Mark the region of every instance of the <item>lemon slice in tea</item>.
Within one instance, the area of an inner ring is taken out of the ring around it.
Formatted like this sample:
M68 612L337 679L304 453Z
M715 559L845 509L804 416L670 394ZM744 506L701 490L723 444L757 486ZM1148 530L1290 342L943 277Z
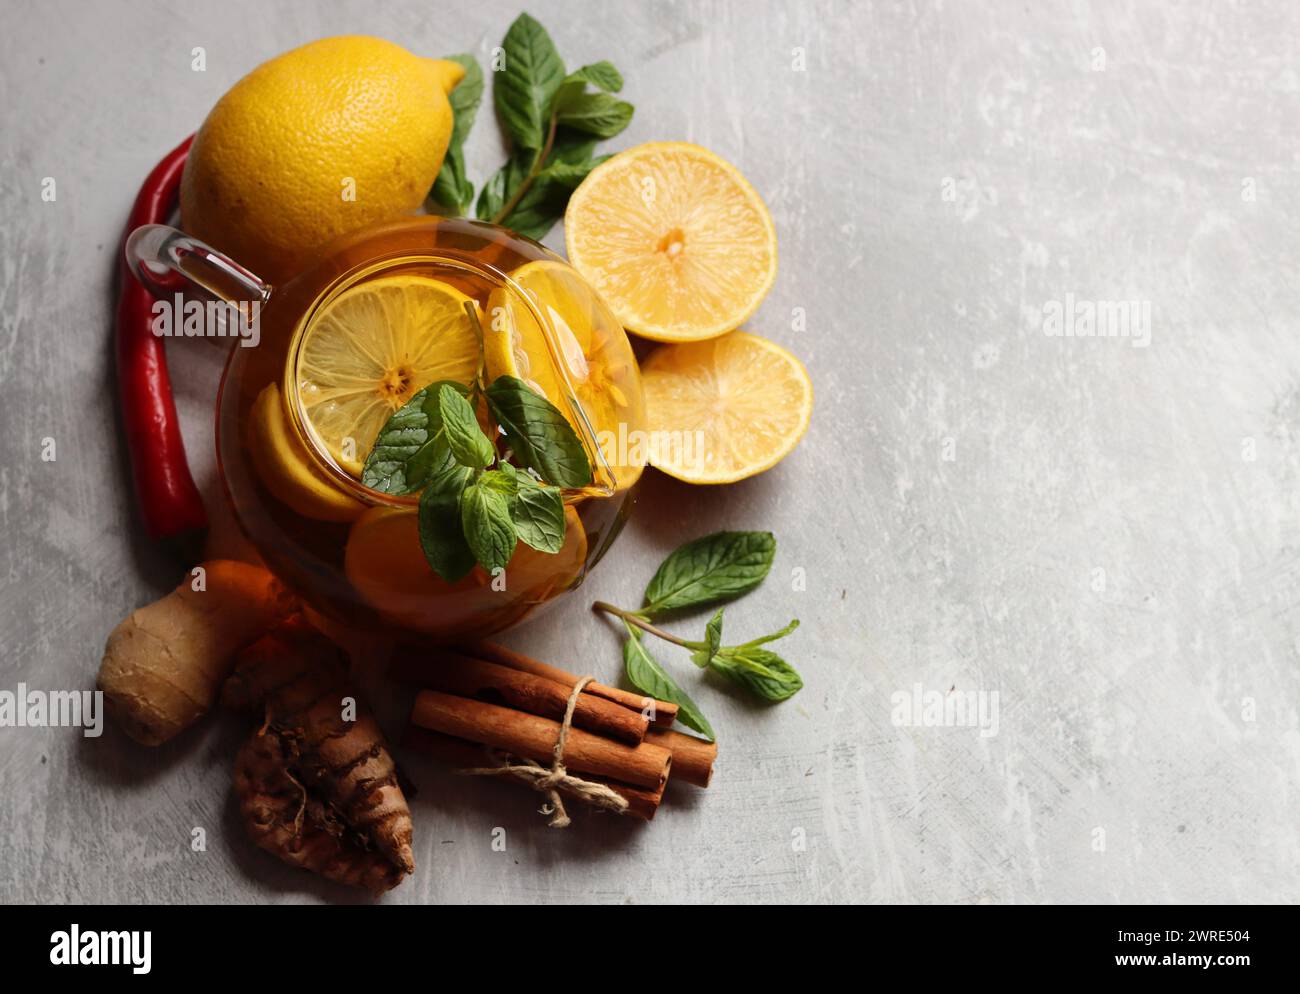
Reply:
M582 575L587 553L587 539L582 522L572 507L566 507L565 543L558 553L546 554L519 543L505 571L504 582L493 586L493 579L479 565L455 585L444 582L430 567L421 552L417 511L377 506L366 511L353 523L345 552L345 572L352 586L383 619L412 630L447 638L489 634L521 619L537 605L574 583Z
M279 389L275 383L270 383L256 398L251 412L248 445L253 464L264 484L274 495L299 514L314 520L341 522L353 521L365 510L364 506L325 479L313 464L310 456L290 427Z
M572 195L564 217L568 259L606 301L626 329L645 337L670 342L704 340L735 330L754 313L773 284L777 267L777 243L773 221L761 198L736 168L705 148L684 142L654 142L627 149L593 170Z
M310 430L344 470L357 477L384 422L420 388L443 379L469 384L479 365L478 337L465 306L470 299L452 286L425 276L401 275L375 279L352 287L330 302L306 329L299 351L295 375L300 401Z
M556 262L543 260L529 263L511 273L511 279L530 296L535 306L548 319L554 333L554 354L534 314L512 293L497 288L489 298L484 333L485 362L490 379L505 374L519 378L548 399L573 422L561 367L595 434L620 490L632 486L644 468L644 447L626 443L630 431L642 428L644 415L640 374L630 346L607 307L570 267ZM581 437L583 428L573 425Z

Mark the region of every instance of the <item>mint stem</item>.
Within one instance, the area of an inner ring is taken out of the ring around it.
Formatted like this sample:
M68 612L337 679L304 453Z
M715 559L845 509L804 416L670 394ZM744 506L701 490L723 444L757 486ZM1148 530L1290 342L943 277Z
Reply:
M493 218L492 223L501 224L511 213L534 183L552 150L557 129L558 111L553 111L550 118L547 138L541 151L534 163L528 175L513 195Z
M597 601L593 603L593 609L612 614L645 631L669 642L688 649L695 648L692 644L655 626L640 615L620 608L603 601Z

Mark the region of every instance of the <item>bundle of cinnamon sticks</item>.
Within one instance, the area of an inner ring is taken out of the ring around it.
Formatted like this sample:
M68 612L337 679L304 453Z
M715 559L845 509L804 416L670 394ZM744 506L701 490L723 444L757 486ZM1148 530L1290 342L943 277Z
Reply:
M570 697L580 677L495 644L478 642L449 648L404 649L398 653L391 669L395 677L423 688L417 696L404 744L459 769L481 768L490 762L530 761L550 768ZM577 695L563 751L564 768L584 781L604 785L626 801L625 814L646 820L654 818L670 775L700 787L708 786L717 752L716 744L671 730L678 706L590 681ZM564 800L585 801L584 794L558 786Z

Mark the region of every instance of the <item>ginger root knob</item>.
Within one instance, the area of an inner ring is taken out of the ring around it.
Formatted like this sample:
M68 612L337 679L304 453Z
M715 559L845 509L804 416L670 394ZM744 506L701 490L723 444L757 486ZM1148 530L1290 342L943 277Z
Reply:
M296 609L296 601L264 568L227 559L206 562L167 596L134 612L110 633L98 676L98 687L104 692L107 711L133 739L147 745L160 745L193 723L210 709L223 682L232 669L236 652Z

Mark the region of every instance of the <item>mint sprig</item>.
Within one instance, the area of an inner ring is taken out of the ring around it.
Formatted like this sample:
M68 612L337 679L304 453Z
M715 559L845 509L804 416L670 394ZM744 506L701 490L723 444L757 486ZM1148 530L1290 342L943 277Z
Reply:
M762 700L774 702L788 699L804 686L797 670L778 655L762 646L791 634L800 624L796 619L774 632L733 646L722 645L723 608L719 608L707 623L703 639L688 641L653 624L654 620L672 612L734 599L758 586L770 571L775 552L775 538L768 532L719 532L684 544L665 559L646 588L643 607L633 612L598 600L592 607L620 618L629 631L629 641L624 644L625 671L630 682L642 692L680 705L690 700L669 674L654 662L641 644L640 632L648 633L690 651L693 662L726 678ZM693 717L682 713L682 720L696 730L713 735L692 721L707 722L692 701Z
M631 123L633 105L612 95L623 88L623 77L608 60L593 63L566 74L566 67L546 29L524 12L511 25L502 44L503 65L493 81L494 107L513 149L508 159L481 188L475 211L477 218L506 226L525 236L540 240L562 216L570 194L591 170L609 157L592 155L597 140L615 137ZM451 57L467 67L467 77L451 92L455 124L448 154L433 192L434 199L445 208L464 212L474 189L464 177L462 145L476 114L482 90L481 72L474 83L465 56Z
M362 484L395 496L419 491L418 528L422 550L431 568L449 584L466 577L476 562L492 574L508 565L519 541L543 553L554 554L564 546L566 520L561 487L580 486L591 480L591 466L582 443L563 415L546 399L515 378L502 376L484 388L480 374L469 386L443 381L422 389L387 420L363 468ZM521 469L505 459L480 426L474 406L484 399Z

